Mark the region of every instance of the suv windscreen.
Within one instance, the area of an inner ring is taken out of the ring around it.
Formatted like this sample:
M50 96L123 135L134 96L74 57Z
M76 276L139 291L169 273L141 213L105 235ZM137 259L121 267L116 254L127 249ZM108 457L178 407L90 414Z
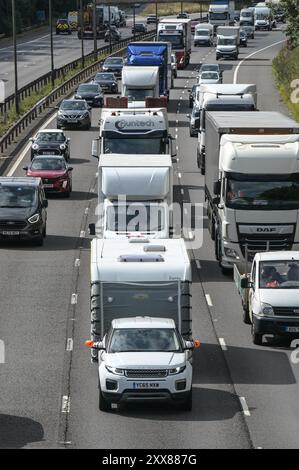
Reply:
M0 208L27 208L31 207L35 204L37 196L37 191L35 187L27 186L23 186L11 185L12 186L4 185L0 185Z
M71 101L66 101L62 103L60 108L61 110L82 111L84 110L85 112L87 109L87 104L86 102L82 100L78 101L74 101L70 100Z
M91 93L95 93L99 92L99 90L98 85L87 85L83 84L78 87L78 92Z
M181 352L182 348L177 334L174 329L162 329L154 328L148 329L144 328L136 329L138 328L127 329L115 329L110 340L108 351L109 353L130 352Z
M37 158L33 160L31 166L30 170L44 170L55 171L64 170L66 169L66 165L64 159L60 159L43 157L41 158Z

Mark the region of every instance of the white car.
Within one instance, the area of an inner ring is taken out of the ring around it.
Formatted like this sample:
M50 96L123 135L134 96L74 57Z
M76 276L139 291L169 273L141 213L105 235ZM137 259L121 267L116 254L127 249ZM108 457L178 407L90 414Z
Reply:
M182 409L191 410L192 406L192 349L199 346L196 342L184 340L175 325L173 319L144 317L113 319L110 331L105 335L102 342L92 343L88 346L98 350L99 374L99 410L104 411L110 411L112 403L122 403L136 401L171 402L179 404Z
M221 84L222 82L222 80L218 72L214 71L203 71L198 77L198 83L199 85L204 84Z

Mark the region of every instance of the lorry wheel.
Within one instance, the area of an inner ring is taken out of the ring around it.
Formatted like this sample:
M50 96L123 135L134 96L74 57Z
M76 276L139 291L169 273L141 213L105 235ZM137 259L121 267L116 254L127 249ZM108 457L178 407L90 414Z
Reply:
M214 245L215 257L218 262L219 260L219 239L217 231L215 229L215 241Z
M191 389L187 397L180 406L181 410L186 411L191 411L192 409L192 389Z
M99 389L99 407L100 411L107 412L111 410L111 406L103 396L101 390L100 386Z
M253 344L258 345L262 345L263 343L263 335L255 332L254 327L254 325L252 325L251 331Z
M209 230L211 238L214 242L215 239L215 224L213 216L211 212L209 214Z

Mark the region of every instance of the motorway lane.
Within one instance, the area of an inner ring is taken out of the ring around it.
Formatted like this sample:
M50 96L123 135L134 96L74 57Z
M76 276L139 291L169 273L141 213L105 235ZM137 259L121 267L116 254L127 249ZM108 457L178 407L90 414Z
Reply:
M231 277L222 275L214 258L214 247L206 228L204 234L204 244L201 250L194 250L194 254L201 262L200 276L204 292L211 296L212 306L208 309L213 318L217 336L223 339L228 349L224 353L238 396L245 397L251 415L246 420L254 447L273 448L298 448L299 417L298 394L298 367L290 362L290 349L270 341L263 348L252 344L249 326L243 325L241 317L242 307L235 287ZM262 52L254 57L255 59L241 66L238 77L238 82L257 83L259 109L280 111L287 114L272 80L271 73L271 60L278 52L281 44ZM182 182L184 186L196 187L204 184L204 179L200 175L196 167L196 139L190 142L187 129L182 125L180 129L179 140L185 149L188 141L189 152L185 154L182 175ZM282 34L274 31L270 33L256 33L255 48L261 48L282 39ZM228 68L224 75L224 83L232 82L234 63L220 61ZM189 195L192 202L197 202L203 195L202 191L191 190ZM183 101L181 111L182 119L187 109L187 103ZM251 52L249 48L242 50L241 58ZM214 53L211 53L207 61L215 61ZM196 54L192 54L192 61L196 59Z
M48 33L43 34L38 38L33 31L32 37L18 45L18 71L19 89L34 80L50 71L50 37ZM54 45L54 67L59 68L81 57L81 41L78 39L76 31L69 35L56 35L54 31L53 41ZM14 91L14 73L13 50L12 46L1 47L0 41L0 79L6 80L6 96L11 95ZM132 36L131 27L132 20L128 20L127 27L120 29L122 35L122 39ZM85 54L92 52L94 44L93 40L84 40L84 47ZM110 43L104 43L104 40L97 40L98 49ZM155 25L149 25L148 30L155 29Z
M296 369L292 370L288 360L288 352L268 347L261 348L251 345L249 328L242 324L240 303L231 278L222 276L213 257L213 246L205 229L204 246L199 250L193 250L193 256L201 262L201 270L194 268L193 303L194 335L202 340L203 346L195 355L194 408L191 414L158 407L141 407L114 411L110 414L99 413L97 406L97 387L96 366L89 363L89 352L83 348L84 340L89 337L89 258L88 239L81 245L77 238L85 222L84 213L87 206L91 204L89 221L93 220L95 200L89 189L94 183L97 162L89 160L91 139L95 132L71 132L73 150L77 160L74 173L74 189L81 193L68 200L50 199L48 238L44 248L6 247L0 251L2 265L6 262L8 275L0 278L2 313L0 320L1 339L5 340L7 347L7 363L0 368L2 388L1 402L0 433L10 423L10 434L3 447L57 447L59 441L66 440L71 447L122 448L138 447L215 448L247 448L253 446L293 447L298 435L296 388ZM187 79L192 84L190 71L180 71L171 95L170 119L173 124L177 118L177 103L181 102L178 129L179 160L177 170L181 172L185 200L195 202L203 201L203 179L195 164L196 139L189 138L186 114L189 110L186 91L182 95ZM202 47L192 54L192 63L213 59L214 51ZM244 421L237 396L245 396L252 415ZM59 415L61 407L61 396L70 393L70 413ZM74 349L70 363L65 347L66 339L74 333ZM223 354L219 346L217 336L225 339L229 350ZM69 306L72 292L78 293L78 305ZM207 307L205 294L210 294L214 307ZM79 278L73 262L80 256ZM22 434L15 433L13 423L22 426ZM99 111L94 111L94 126L97 121ZM9 317L3 315L3 311L13 312ZM20 293L15 294L15 285L19 286ZM257 44L261 48L266 38ZM224 72L224 82L228 77L228 72Z
M89 338L89 293L86 282L89 269L89 250L82 250L78 291L77 320L75 332L73 357L70 375L70 387L66 386L66 390L70 389L70 415L65 427L65 438L69 446L76 448L224 448L251 448L251 443L230 376L216 336L196 269L194 266L193 303L193 327L194 337L199 337L203 343L202 349L194 355L194 405L192 413L186 413L164 406L150 406L150 412L147 406L134 406L118 409L109 414L98 411L97 366L89 364L89 351L84 351L83 344L85 339ZM178 102L187 77L191 75L190 69L178 73L181 78L175 80L175 89L171 91L171 100L169 108L169 119L172 124L172 134L175 135ZM177 171L175 182L176 200L179 200L178 190L180 184ZM185 144L179 154L183 155L189 149ZM209 49L203 48L200 52L200 56L206 54Z
M1 245L0 256L1 273L0 280L1 302L0 329L6 348L6 363L0 367L1 390L0 407L0 447L57 447L64 359L68 321L72 314L71 297L74 289L75 277L74 265L80 243L79 236L84 220L84 211L89 200L96 196L89 192L95 178L95 162L90 160L90 149L93 132L72 132L67 133L72 139L73 192L70 199L63 199L52 196L49 200L47 235L44 247ZM24 174L22 168L29 160L29 153L16 172L17 177ZM97 118L93 117L93 126L97 125Z

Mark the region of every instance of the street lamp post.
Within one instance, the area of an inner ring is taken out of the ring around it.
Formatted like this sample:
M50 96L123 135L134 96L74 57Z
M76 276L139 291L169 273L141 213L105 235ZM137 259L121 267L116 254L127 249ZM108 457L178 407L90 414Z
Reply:
M135 4L133 4L133 36L135 41L135 33L136 35L135 30Z
M181 2L181 13L183 13L183 2Z
M82 63L82 67L83 69L85 65L84 50L84 39L83 35L84 29L84 24L83 5L83 0L80 0L80 22L81 40L81 49Z
M96 21L96 0L93 0L93 29L94 47L94 60L96 63L97 59L97 38Z
M158 5L157 1L155 5L156 21L156 37L158 40Z
M113 53L112 52L112 42L111 25L111 13L110 4L108 8L109 14L109 54Z
M16 17L15 4L15 0L12 0L12 18L13 36L13 40L14 60L14 64L15 84L15 110L18 115L20 111L19 106L18 85L18 79L17 58L17 50L16 29Z
M50 37L50 45L51 65L51 82L53 89L55 85L55 81L54 62L54 57L53 38L53 21L52 4L52 0L49 0L49 17Z

